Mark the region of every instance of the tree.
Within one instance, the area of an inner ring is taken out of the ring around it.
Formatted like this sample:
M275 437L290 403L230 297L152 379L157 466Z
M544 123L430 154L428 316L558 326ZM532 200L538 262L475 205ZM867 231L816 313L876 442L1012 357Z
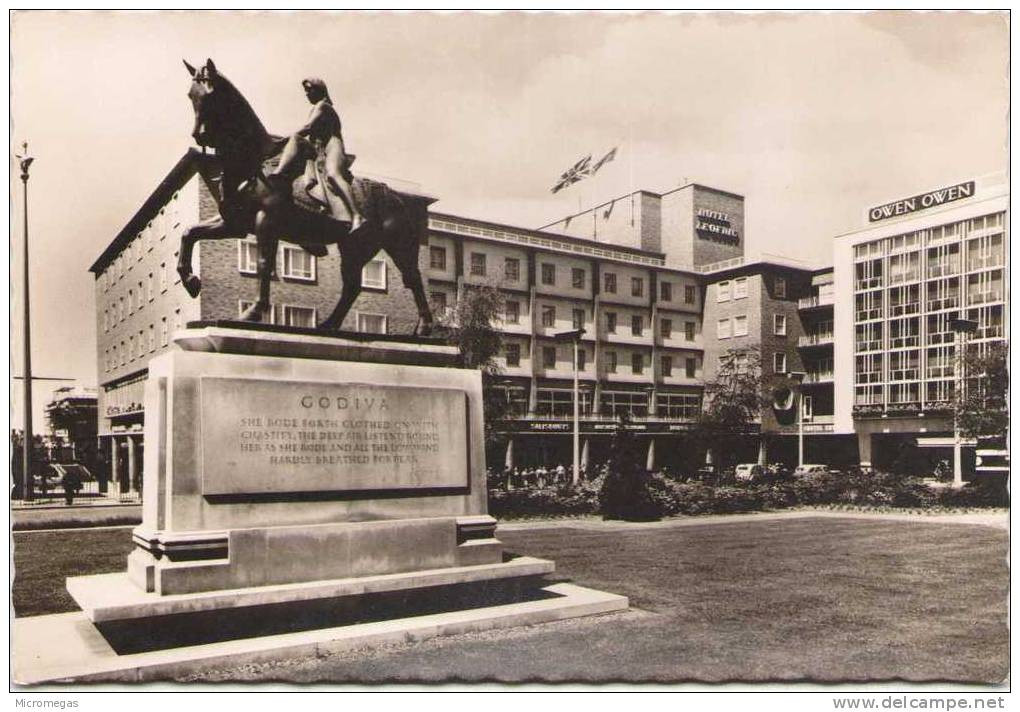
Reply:
M955 394L953 405L958 426L962 435L971 438L1004 438L1009 425L1008 400L1009 379L1008 366L1008 346L1004 343L990 343L979 349L972 349L961 355L959 367L965 376L966 386L963 391Z
M495 437L494 428L496 423L505 418L507 403L504 391L496 387L496 381L501 371L496 359L502 348L501 334L493 325L503 310L504 298L495 287L483 285L466 287L453 307L444 313L439 314L439 332L458 347L461 367L480 370L482 374L483 400L486 439L491 440Z
M704 405L695 426L694 434L716 457L717 466L727 466L740 450L739 445L749 436L757 435L760 429L759 423L762 411L772 405L771 390L786 383L782 381L764 377L761 362L761 353L757 347L732 348L720 357L718 372L712 380L706 382L704 388Z
M635 437L627 427L630 418L623 414L614 434L612 445L612 456L608 466L608 470L598 495L600 510L605 519L619 519L635 521L647 521L661 518L661 509L651 496L651 477L645 468L642 455L643 450Z

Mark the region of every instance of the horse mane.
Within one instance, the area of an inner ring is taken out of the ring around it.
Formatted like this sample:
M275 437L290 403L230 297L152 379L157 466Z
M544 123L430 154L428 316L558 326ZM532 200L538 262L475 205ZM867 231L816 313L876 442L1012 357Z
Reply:
M259 142L259 146L263 159L278 155L282 150L286 139L269 133L246 98L229 79L221 73L217 72L216 85L217 90L222 91L227 98L223 100L221 120L233 124L235 133L240 136L249 136Z

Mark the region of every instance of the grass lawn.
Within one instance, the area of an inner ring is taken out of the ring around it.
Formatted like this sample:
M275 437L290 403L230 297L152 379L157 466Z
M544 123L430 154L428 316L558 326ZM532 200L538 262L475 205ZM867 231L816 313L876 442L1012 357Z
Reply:
M632 612L504 631L478 633L321 658L293 659L206 673L202 679L373 682L464 680L528 681L657 681L802 680L835 681L889 679L1000 682L1008 671L1006 531L987 527L931 523L829 518L741 522L688 527L605 531L562 528L507 531L499 535L511 552L555 559L559 578L631 597ZM64 575L124 569L131 530L93 532L15 534L15 564L20 568L13 595L18 616L74 609L62 590Z

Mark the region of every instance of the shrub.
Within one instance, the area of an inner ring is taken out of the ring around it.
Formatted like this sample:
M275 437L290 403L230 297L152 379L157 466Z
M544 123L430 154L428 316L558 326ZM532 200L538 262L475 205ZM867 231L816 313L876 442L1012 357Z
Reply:
M627 421L623 418L613 438L613 455L598 495L599 509L605 519L619 519L637 521L647 521L661 518L662 511L652 493L652 476L645 470L641 450L635 437L626 429Z

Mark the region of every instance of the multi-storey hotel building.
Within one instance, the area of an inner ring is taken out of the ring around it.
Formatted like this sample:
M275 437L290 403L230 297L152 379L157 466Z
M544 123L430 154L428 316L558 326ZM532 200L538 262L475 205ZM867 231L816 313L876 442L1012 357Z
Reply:
M836 427L857 434L860 463L887 466L905 442L933 449L933 455L945 460L952 445L953 427L950 406L958 378L954 370L958 335L952 329L952 320L962 318L977 322L977 331L967 337L971 349L1008 338L1008 187L995 177L961 182L868 209L866 228L841 235L835 240L835 330L841 337L835 347Z

